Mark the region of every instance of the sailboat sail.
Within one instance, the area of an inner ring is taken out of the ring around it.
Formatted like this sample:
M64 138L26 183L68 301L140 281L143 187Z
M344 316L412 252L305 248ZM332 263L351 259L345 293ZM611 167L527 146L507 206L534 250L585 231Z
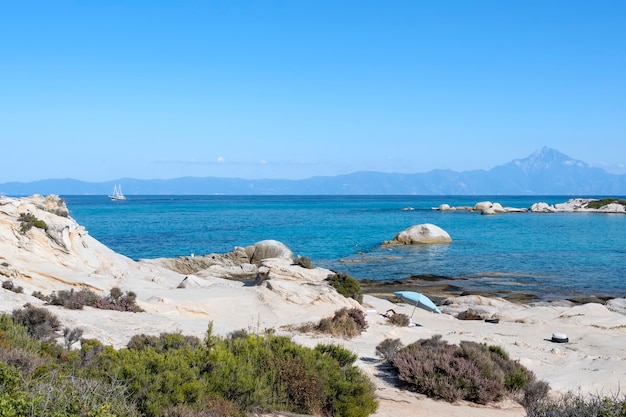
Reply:
M125 200L126 198L123 194L121 189L121 185L118 184L114 186L114 190L112 195L108 196L113 200Z

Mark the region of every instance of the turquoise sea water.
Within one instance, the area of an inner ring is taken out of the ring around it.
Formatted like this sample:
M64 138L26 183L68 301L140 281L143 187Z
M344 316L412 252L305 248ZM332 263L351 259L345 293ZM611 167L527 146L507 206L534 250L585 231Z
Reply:
M347 273L359 279L392 280L405 278L412 275L431 274L450 277L465 286L495 292L511 291L533 293L545 299L582 294L622 297L626 295L626 215L589 213L562 213L558 214L516 213L487 216L464 211L440 212L431 209L445 202L453 206L472 206L477 202L487 200L513 207L527 208L535 202L542 201L552 204L566 201L569 197L452 196L132 196L121 202L111 201L105 196L63 196L73 217L94 237L114 250L135 259L229 252L236 246L246 246L267 238L282 241L297 254L311 258L315 265ZM407 227L422 223L433 223L447 231L453 239L452 244L405 247L381 247L381 243Z

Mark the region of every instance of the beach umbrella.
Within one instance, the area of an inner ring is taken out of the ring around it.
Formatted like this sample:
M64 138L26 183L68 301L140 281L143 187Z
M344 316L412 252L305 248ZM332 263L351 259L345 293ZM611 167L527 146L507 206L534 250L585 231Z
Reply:
M442 313L437 306L427 297L421 293L410 291L401 291L393 293L395 296L415 306L411 315L411 319L416 307L419 307L428 311L434 312L440 314Z

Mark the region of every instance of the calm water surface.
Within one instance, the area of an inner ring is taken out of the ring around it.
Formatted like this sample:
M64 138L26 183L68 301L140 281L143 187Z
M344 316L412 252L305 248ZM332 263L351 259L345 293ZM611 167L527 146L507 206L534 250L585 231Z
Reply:
M246 246L267 238L282 241L297 254L311 258L316 265L347 273L359 279L392 280L420 274L442 275L463 281L463 285L491 291L517 291L537 294L544 298L560 297L575 294L590 294L620 297L626 296L626 215L587 213L561 213L557 214L517 213L488 216L463 211L441 212L431 209L445 202L453 206L472 206L477 202L487 200L513 207L527 208L541 200L551 204L567 201L568 197L416 196L128 196L128 201L112 202L106 196L63 196L73 217L96 238L117 252L135 259L229 252L236 246ZM419 223L433 223L447 231L453 239L452 244L404 247L381 247L382 241L392 239L397 232Z

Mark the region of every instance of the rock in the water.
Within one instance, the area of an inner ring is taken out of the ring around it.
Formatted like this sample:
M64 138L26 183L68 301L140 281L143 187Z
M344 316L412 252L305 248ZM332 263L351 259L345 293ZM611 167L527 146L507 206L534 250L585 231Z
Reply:
M493 206L493 203L489 201L481 201L483 202L479 202L474 205L474 210L479 212L483 212L484 210L489 209Z
M452 207L448 204L445 203L438 206L437 210L444 211L454 211L457 209L454 207Z
M556 211L555 207L547 204L548 203L543 202L539 202L533 204L530 209L531 212L547 213L551 213L556 212Z
M450 243L452 240L450 236L446 231L435 225L426 223L426 224L414 225L399 233L390 241L383 242L384 244L391 245L432 244L443 243Z

